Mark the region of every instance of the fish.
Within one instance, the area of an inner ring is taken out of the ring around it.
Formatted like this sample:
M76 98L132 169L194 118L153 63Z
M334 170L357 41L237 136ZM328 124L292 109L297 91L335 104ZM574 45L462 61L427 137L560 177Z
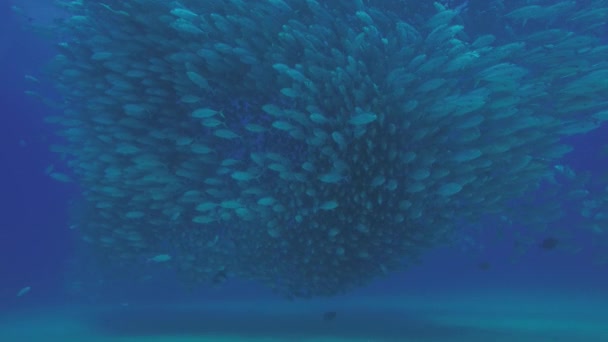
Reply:
M148 261L149 262L161 263L169 261L173 258L170 255L166 254L159 254L147 259Z
M544 250L552 250L556 248L559 244L560 240L554 237L548 237L543 239L542 239L539 244L539 247Z
M489 262L485 261L482 261L478 263L477 266L480 270L485 271L489 270L491 268L491 264Z
M25 295L31 291L31 286L27 286L20 289L17 294L17 297L21 297Z
M366 113L360 113L355 115L351 118L347 122L353 125L366 125L371 123L377 120L377 115L374 113L368 112Z
M226 281L227 279L227 274L225 270L221 270L217 272L216 272L212 279L212 283L215 285L218 285Z
M560 159L572 150L567 137L597 132L607 119L608 44L601 34L607 12L598 1L577 5L573 1L539 2L504 8L482 2L455 8L444 2L402 2L399 6L373 1L270 1L165 2L133 0L109 5L88 1L62 7L67 16L50 27L44 38L57 52L46 71L29 86L52 83L62 100L52 102L55 115L45 118L61 142L49 147L56 157L47 175L82 189L72 218L86 255L100 256L100 270L110 273L116 265L137 268L155 261L176 272L187 285L223 283L227 275L265 284L286 298L307 298L344 293L401 270L401 265L420 260L424 253L466 231L465 226L489 215L511 225L535 227L556 219L567 209L559 198L566 197L580 207L587 231L602 232L604 199L579 172L571 172ZM538 205L513 206L537 195L534 185L549 183L549 190L572 187ZM545 251L567 244L561 236L558 242L533 240ZM479 26L489 20L501 25ZM35 98L45 99L34 89ZM484 232L497 228L488 224Z
M329 322L335 320L335 319L337 316L337 312L335 311L327 311L323 313L322 317L324 321Z

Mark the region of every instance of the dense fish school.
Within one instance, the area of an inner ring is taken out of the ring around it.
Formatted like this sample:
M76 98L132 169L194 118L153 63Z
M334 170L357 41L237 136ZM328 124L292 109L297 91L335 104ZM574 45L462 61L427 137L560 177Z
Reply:
M151 263L173 268L189 282L214 282L220 274L259 281L290 297L340 294L407 265L427 249L447 240L459 225L492 214L500 215L508 202L532 192L571 148L561 143L562 137L594 130L608 117L608 43L604 38L608 16L608 1L487 1L488 11L476 10L479 1L461 4L374 0L204 0L117 0L97 1L78 0L62 3L69 16L54 27L59 51L49 71L63 97L62 115L49 118L66 142L52 149L65 157L71 176L83 189L83 203L76 216L79 232L95 253L117 264ZM484 32L470 29L484 18L495 23Z

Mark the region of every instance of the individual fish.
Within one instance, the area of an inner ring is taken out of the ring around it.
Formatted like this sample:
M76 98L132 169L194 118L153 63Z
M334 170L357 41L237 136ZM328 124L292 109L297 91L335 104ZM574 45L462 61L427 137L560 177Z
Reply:
M360 113L355 115L348 120L348 124L349 123L353 125L366 125L371 123L377 120L377 115L374 113L369 112L365 113Z
M545 250L552 250L556 248L559 244L560 240L554 237L547 237L540 241L539 246L541 248Z
M192 117L201 119L205 119L213 117L221 113L217 111L209 108L201 108L194 110L191 114Z
M324 312L322 317L324 321L328 321L327 322L335 320L335 319L337 316L337 312L335 311L326 311L328 312Z
M27 286L20 289L17 294L17 297L21 297L25 295L31 291L31 287L29 286Z
M161 263L170 261L172 258L170 255L166 254L159 254L147 259L149 263L150 262Z

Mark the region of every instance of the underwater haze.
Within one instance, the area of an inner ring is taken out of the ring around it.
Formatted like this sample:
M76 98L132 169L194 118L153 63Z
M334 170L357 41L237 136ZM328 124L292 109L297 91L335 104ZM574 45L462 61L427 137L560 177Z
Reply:
M515 0L511 1L315 0L144 0L70 1L12 0L0 4L0 137L2 221L0 247L0 342L61 341L328 341L471 342L480 341L608 341L608 102L608 0Z

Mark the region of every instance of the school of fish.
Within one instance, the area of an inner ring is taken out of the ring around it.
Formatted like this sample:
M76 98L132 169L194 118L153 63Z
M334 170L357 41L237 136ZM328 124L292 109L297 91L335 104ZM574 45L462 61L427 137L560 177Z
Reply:
M445 241L464 222L474 222L486 215L501 215L506 204L533 191L570 149L561 139L596 129L608 118L608 1L491 1L493 21L504 26L483 32L471 29L484 13L474 10L475 0L457 6L445 1L418 7L414 1L346 0L180 0L110 0L98 1L76 0L61 3L70 16L53 27L58 51L47 72L62 96L61 114L47 118L66 142L52 147L70 168L69 176L56 172L53 178L79 183L83 199L76 216L80 235L98 255L118 264L160 262L192 282L213 282L221 274L258 281L289 297L327 296L345 292L408 265L428 249ZM589 213L599 207L589 202Z

